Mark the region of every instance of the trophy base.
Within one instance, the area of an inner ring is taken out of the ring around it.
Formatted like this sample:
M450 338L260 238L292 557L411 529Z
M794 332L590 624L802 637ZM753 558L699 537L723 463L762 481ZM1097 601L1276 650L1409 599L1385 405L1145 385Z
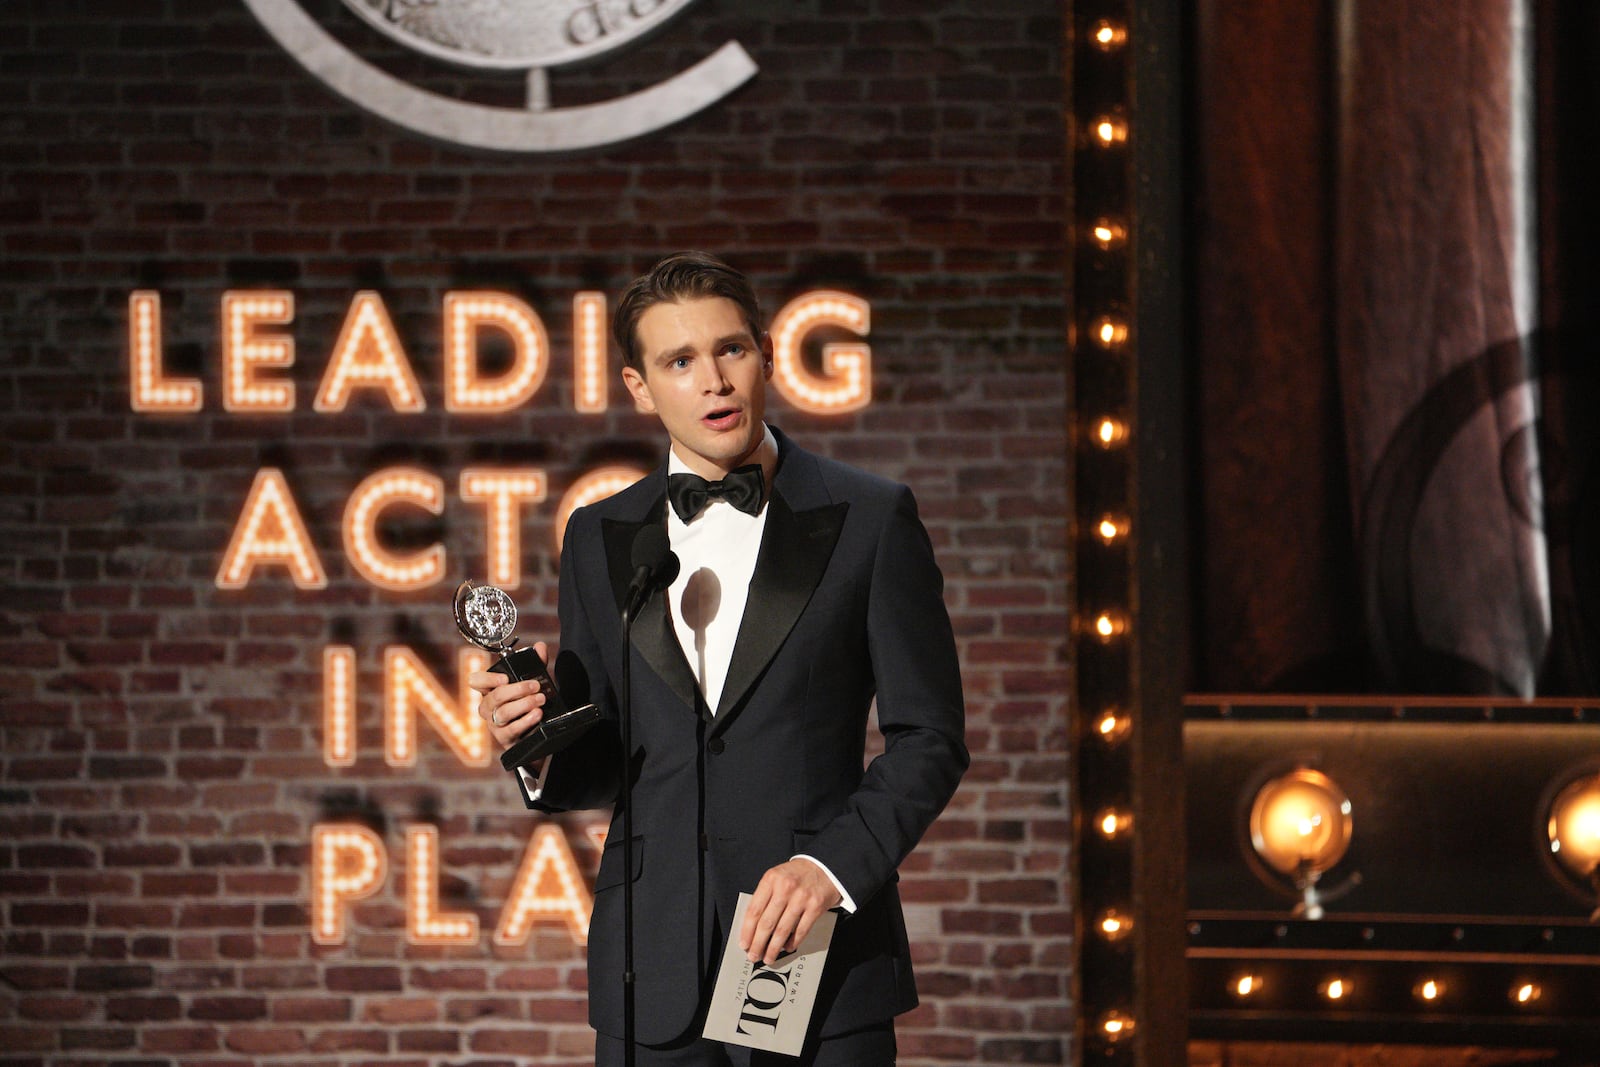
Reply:
M599 709L592 703L561 714L542 722L517 741L501 755L500 761L504 769L511 772L565 749L585 733L600 717Z
M600 718L599 709L591 703L572 710L567 707L549 674L542 658L530 647L523 647L508 654L490 668L491 672L504 674L514 681L536 680L546 698L544 719L503 753L501 757L502 767L510 773L560 751L573 743Z

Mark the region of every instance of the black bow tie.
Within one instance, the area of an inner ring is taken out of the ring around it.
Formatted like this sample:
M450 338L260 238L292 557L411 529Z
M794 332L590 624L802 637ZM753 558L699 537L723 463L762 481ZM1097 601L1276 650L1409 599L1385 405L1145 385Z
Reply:
M683 522L691 521L712 499L722 499L741 511L753 516L759 513L764 499L764 481L760 464L751 463L743 466L729 473L719 481L711 482L692 473L676 473L669 476L668 497L673 509Z

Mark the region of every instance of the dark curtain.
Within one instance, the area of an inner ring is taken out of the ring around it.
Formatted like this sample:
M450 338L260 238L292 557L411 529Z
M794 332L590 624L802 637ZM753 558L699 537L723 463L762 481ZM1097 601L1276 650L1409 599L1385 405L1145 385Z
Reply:
M1600 26L1594 5L1513 0L1282 5L1256 0L1207 0L1197 30L1197 330L1196 689L1223 691L1421 692L1524 695L1600 691L1600 592L1597 588L1595 305L1600 305L1593 150L1600 121Z

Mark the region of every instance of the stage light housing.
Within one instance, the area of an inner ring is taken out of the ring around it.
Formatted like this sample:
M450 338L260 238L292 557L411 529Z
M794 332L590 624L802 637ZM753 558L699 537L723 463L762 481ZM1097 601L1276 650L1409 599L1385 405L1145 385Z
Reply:
M1317 883L1322 873L1335 865L1346 854L1353 832L1352 807L1348 798L1332 779L1316 769L1301 767L1269 781L1256 792L1249 819L1249 839L1257 855L1271 869L1291 878L1302 898L1293 915L1313 920L1322 918L1324 898L1318 894Z
M1600 771L1577 776L1556 792L1550 803L1546 821L1546 832L1551 856L1559 866L1575 876L1590 889L1600 905ZM1589 917L1592 922L1600 921L1600 906Z

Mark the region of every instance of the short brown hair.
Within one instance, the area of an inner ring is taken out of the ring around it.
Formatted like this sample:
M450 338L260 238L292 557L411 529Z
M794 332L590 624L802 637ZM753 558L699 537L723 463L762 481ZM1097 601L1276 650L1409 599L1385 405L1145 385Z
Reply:
M715 256L700 251L684 251L666 257L630 284L621 297L613 315L612 332L622 352L625 365L642 372L642 355L637 348L637 325L644 312L657 304L712 297L725 297L737 305L745 318L753 339L759 341L763 331L759 306L753 286L745 276Z

